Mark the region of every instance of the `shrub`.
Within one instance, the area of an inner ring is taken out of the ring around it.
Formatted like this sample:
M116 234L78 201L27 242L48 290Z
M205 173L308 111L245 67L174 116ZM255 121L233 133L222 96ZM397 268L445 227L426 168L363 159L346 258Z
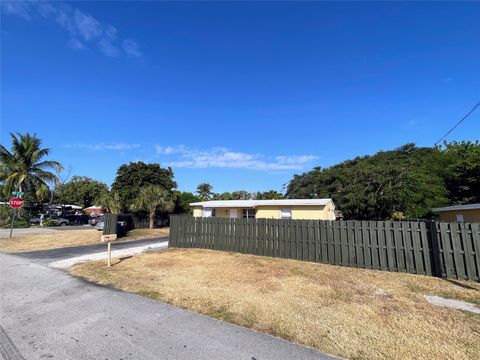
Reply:
M14 228L26 228L30 227L30 225L28 221L21 219L20 220L16 220L14 224ZM11 227L11 219L10 222L3 222L1 225L2 228L6 228L7 229Z
M399 211L394 211L391 216L391 219L394 220L405 220L406 218L405 214L403 212Z
M57 224L54 220L50 219L45 219L47 220L43 220L42 225L42 226L47 227L53 226L57 226Z

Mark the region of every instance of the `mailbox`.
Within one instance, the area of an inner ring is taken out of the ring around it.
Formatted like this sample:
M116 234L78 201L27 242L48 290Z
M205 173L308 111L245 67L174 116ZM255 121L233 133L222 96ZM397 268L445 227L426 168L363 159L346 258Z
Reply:
M115 234L110 234L108 235L102 235L101 238L101 242L108 242L115 241L117 239L117 235Z

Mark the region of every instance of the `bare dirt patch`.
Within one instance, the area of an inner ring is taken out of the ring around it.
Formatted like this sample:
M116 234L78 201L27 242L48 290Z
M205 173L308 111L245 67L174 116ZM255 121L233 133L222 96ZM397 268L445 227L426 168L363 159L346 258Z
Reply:
M71 273L101 284L109 285L204 314L279 336L291 341L313 347L325 352L352 359L477 359L480 352L480 315L436 306L429 303L423 298L424 294L445 296L475 303L480 302L480 284L469 282L453 282L431 277L349 268L289 260L196 249L170 249L164 252L145 254L126 259L107 269L102 261L73 266Z
M25 234L10 238L0 238L0 251L10 253L60 248L84 245L95 244L100 242L101 231L93 229L87 230L71 230L57 231L53 230L50 232ZM126 236L119 239L118 242L144 239L168 236L169 232L169 228L163 228L159 229L138 229L130 231Z

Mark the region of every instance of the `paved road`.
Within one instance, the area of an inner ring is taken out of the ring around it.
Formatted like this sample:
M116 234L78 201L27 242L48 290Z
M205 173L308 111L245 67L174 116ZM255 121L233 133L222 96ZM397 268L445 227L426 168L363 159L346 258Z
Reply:
M139 296L92 284L73 277L64 272L50 268L41 262L24 257L0 254L0 302L0 353L7 359L126 359L180 359L184 360L195 359L221 360L228 359L256 360L271 359L332 359L316 351L289 343L280 339L189 312L169 305Z
M107 244L103 243L98 243L98 244L78 246L65 248L18 253L17 256L25 257L46 264L54 261L90 254L106 251ZM168 241L168 237L161 237L157 238L154 238L142 240L136 240L121 242L112 242L112 250L126 249L126 248L150 244L157 243L163 241Z

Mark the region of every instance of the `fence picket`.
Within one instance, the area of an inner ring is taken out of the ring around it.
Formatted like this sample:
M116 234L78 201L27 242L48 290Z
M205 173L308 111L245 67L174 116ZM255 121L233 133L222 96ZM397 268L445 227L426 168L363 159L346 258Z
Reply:
M429 245L428 238L426 223L424 222L420 222L419 226L420 230L419 234L420 238L420 243L421 245L423 262L424 266L424 270L426 275L432 275L432 268L430 258L430 254L431 250Z
M419 242L420 244L419 232L418 223L411 222L411 236L413 252L413 258L415 265L412 267L415 269L415 273L420 274L425 274L425 272L423 268L423 262L421 256Z
M461 279L465 277L464 266L464 262L462 261L462 257L460 251L460 241L461 236L459 236L459 229L460 223L450 223L449 225L452 243L453 259L454 263L454 267L457 278Z
M384 221L381 221L377 222L377 241L378 245L379 261L379 268L382 270L388 270L388 268L386 256L386 252L385 227L385 223Z
M448 230L448 223L440 223L440 235L443 252L443 257L445 268L445 272L447 277L453 277L457 275L452 268L453 263L453 259L451 258L450 245L450 234Z
M471 225L470 223L471 229L471 236L472 234L471 242L471 246L472 244L471 250L473 254L472 266L472 270L476 275L474 279L478 281L480 281L480 224L476 223L472 223Z
M469 279L477 277L473 270L473 265L471 259L471 239L470 235L473 235L473 230L470 224L459 224L461 229L461 247L463 250L463 259L465 267L466 273L465 278Z

